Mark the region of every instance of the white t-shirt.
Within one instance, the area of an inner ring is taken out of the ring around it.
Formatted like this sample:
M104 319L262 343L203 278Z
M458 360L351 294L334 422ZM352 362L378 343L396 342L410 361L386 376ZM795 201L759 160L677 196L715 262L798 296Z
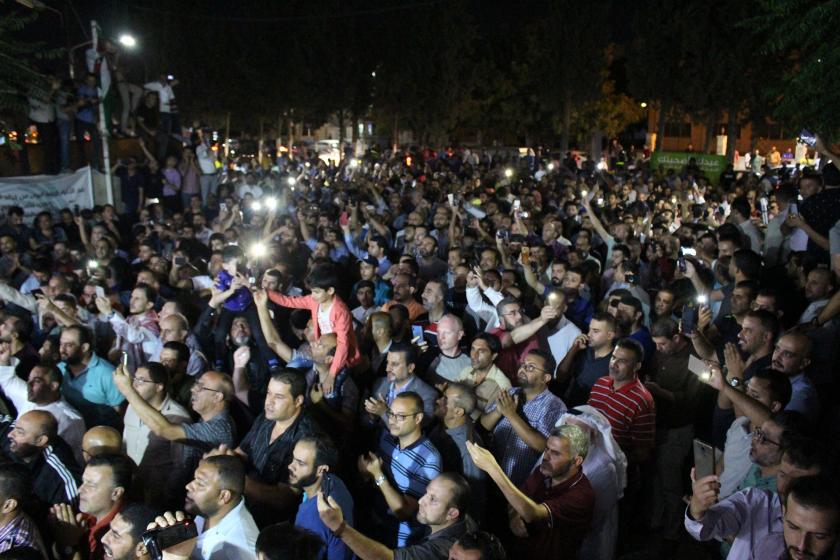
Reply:
M581 333L580 329L564 316L563 316L558 324L558 330L547 338L548 344L556 363L559 364L567 354L574 341ZM551 372L553 377L555 372Z
M334 333L330 319L331 304L330 306L325 308L320 305L317 314L320 335Z
M174 92L171 86L167 84L163 84L157 81L153 82L150 82L144 85L144 89L157 92L159 97L159 111L162 113L171 113L171 102L175 97Z

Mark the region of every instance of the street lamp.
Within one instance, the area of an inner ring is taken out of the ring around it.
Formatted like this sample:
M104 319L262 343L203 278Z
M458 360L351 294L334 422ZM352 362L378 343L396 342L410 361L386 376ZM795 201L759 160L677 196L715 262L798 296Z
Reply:
M134 48L137 44L136 38L129 34L123 34L119 36L118 40L120 44L127 48Z

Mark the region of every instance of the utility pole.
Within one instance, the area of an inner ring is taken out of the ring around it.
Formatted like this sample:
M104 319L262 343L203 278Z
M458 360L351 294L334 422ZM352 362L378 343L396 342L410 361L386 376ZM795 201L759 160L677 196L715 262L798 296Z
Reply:
M99 118L99 128L102 145L103 159L103 163L105 178L107 203L113 205L114 201L113 188L111 172L110 158L107 127L105 119L104 100L104 92L100 83L99 92L98 106ZM95 20L91 20L92 48L96 51L98 44L98 27ZM103 59L102 64L107 64L107 60Z

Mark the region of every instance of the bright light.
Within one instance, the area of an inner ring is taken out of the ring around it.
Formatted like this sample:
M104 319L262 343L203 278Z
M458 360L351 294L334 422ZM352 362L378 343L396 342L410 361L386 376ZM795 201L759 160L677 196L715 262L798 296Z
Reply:
M512 177L514 173L512 169L511 168L507 168L504 172L505 177L510 178Z
M133 48L137 45L137 41L132 35L126 34L122 34L119 38L119 43L125 47L129 48Z
M641 108L645 108L647 107L647 103L645 102L641 102L640 105Z
M547 170L549 171L553 171L554 169L554 165L553 163L549 163L547 166Z
M294 186L296 184L296 180L295 178L290 176L290 177L287 178L287 182L290 186Z
M277 206L277 199L274 197L268 197L265 201L265 205L268 210L275 210Z
M597 169L602 171L607 169L607 163L603 161L600 161L596 166Z
M671 198L671 202L672 204L676 204L678 200L676 196L672 196Z
M704 294L701 294L696 297L696 302L701 305L705 305L708 301L708 297Z
M376 72L374 71L371 72L371 77L375 78L376 76Z
M586 190L582 190L581 193L581 197L586 197L588 195L588 191Z
M254 201L251 205L251 209L256 212L259 212L262 208L262 204L258 201Z
M359 164L359 160L357 159L351 159L349 163L349 167L354 168L356 168Z
M257 242L252 245L249 252L252 257L257 258L261 258L267 254L267 248L263 243Z

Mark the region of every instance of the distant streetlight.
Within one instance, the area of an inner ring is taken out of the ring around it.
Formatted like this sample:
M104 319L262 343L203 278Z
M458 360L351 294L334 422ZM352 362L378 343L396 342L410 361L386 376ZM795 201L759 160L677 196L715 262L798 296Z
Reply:
M120 44L127 48L134 48L137 44L136 38L129 34L120 35L118 40Z
M647 103L645 102L641 102L640 104L641 108L645 108L647 107Z

